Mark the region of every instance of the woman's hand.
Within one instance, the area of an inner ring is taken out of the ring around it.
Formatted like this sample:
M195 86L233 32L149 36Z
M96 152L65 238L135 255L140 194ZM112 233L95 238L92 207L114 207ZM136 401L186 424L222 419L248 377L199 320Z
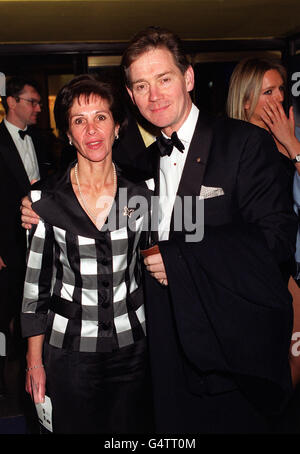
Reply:
M286 116L285 112L281 103L274 101L269 101L264 107L265 114L261 115L262 119L276 139L285 147L288 149L291 146L295 139L295 123L293 109L291 105L289 112L289 117Z
M289 110L289 117L286 116L282 104L279 102L269 101L264 108L265 114L261 114L262 119L273 136L279 151L287 156L291 159L293 159L300 154L300 143L295 135L295 122L293 109L292 105ZM296 161L295 166L299 175L300 175L300 164Z
M289 117L286 116L285 112L281 103L273 101L268 101L268 103L264 106L265 114L262 114L262 118L275 138L284 146L288 146L294 138L294 132L295 126L293 108L291 105L289 112Z
M46 381L46 376L42 360L42 355L44 339L44 335L43 334L34 336L28 338L28 345L26 358L27 360L26 378L25 387L26 391L31 395L32 399L35 403L39 403L44 402Z
M45 399L46 373L42 364L37 366L28 367L26 373L26 379L25 388L27 392L31 395L32 400L36 403L43 403Z

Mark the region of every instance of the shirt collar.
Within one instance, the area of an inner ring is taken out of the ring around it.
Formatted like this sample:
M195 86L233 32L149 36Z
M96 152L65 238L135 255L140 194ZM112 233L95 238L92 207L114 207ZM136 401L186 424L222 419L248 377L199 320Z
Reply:
M178 138L182 141L184 145L188 145L191 142L199 115L199 110L193 103L189 114L187 118L183 124L177 132L177 134ZM163 135L167 138L168 138L168 136L162 132Z
M11 123L5 118L4 121L5 125L12 136L19 138L20 138L20 136L18 132L21 128L18 127ZM24 131L27 130L27 125L25 129L24 130Z

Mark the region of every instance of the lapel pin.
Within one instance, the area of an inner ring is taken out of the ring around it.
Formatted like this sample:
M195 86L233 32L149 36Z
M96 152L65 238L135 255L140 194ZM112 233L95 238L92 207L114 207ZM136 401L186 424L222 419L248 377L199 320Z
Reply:
M128 216L130 218L132 214L135 210L136 209L130 209L126 206L125 205L123 212L123 216Z

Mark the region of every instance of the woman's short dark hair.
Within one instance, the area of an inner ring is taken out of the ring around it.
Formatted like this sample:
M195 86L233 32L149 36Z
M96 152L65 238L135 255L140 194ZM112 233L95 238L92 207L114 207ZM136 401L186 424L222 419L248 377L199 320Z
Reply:
M92 95L96 95L108 101L109 107L115 122L121 126L124 124L124 108L117 89L114 85L106 80L102 80L98 74L85 74L76 77L62 87L57 96L54 107L54 113L56 126L62 136L65 136L69 128L69 112L75 100L83 96L87 99Z
M182 41L177 35L170 31L159 27L151 26L140 32L133 37L123 55L121 64L125 74L125 83L130 89L131 83L129 76L129 68L132 63L143 54L151 49L164 48L168 50L172 54L175 63L183 75L190 65L190 64L184 50Z

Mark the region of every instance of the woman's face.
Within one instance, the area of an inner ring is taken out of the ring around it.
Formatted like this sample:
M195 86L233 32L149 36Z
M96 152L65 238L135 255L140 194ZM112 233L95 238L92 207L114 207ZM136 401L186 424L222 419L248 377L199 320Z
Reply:
M102 161L108 157L111 157L112 147L115 137L118 133L119 127L114 121L109 105L108 101L95 94L91 94L88 98L83 95L74 100L69 112L69 126L68 137L76 148L78 153L85 158L93 162L98 162Z
M270 101L282 103L284 99L284 82L279 72L274 69L266 71L263 77L261 92L256 106L254 111L249 121L252 123L257 125L266 129L266 125L261 118L261 114L264 113L264 106ZM249 100L245 105L246 110L250 109L251 103Z

